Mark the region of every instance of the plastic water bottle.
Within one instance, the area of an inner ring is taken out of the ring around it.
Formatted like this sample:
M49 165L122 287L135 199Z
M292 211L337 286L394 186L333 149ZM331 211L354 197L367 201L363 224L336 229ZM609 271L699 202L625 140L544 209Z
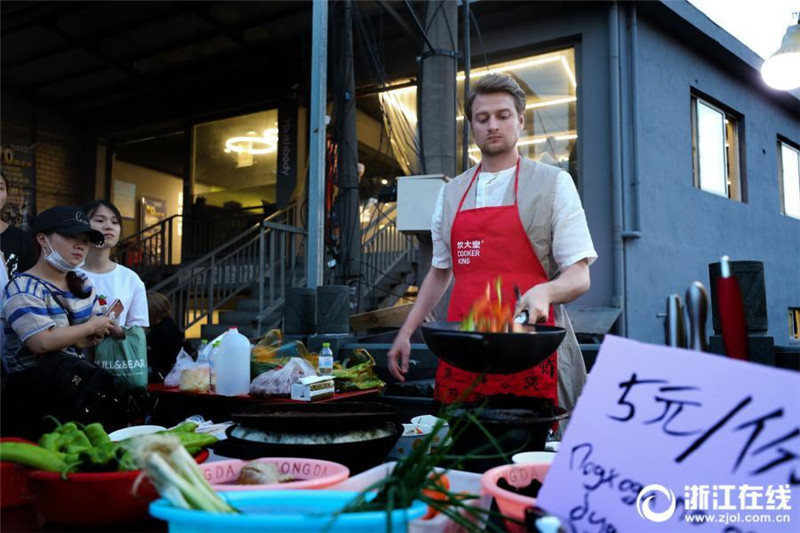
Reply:
M250 357L251 349L249 341L246 337L238 332L237 328L230 328L221 341L215 363L216 371L216 393L225 396L235 396L249 393L250 383Z
M319 355L318 360L318 375L323 376L328 376L332 375L333 363L333 355L329 343L323 343L323 347Z

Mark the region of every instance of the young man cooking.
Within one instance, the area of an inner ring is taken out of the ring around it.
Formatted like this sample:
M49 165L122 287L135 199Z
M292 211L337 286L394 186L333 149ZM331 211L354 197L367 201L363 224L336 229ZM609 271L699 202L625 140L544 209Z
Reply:
M518 285L523 294L514 311L514 316L527 309L530 323L540 322L565 327L568 333L557 352L532 369L509 375L489 374L464 400L477 400L487 396L508 395L551 399L568 410L572 409L586 379L586 370L579 347L563 305L586 293L590 286L589 265L597 258L579 196L570 175L560 169L518 156L517 145L525 120L526 95L514 79L504 74L490 74L477 79L467 97L465 108L474 139L481 152L481 163L447 183L437 201L432 222L433 252L432 265L420 289L416 303L398 334L388 355L389 372L400 381L404 381L410 354L410 336L441 299L454 275L455 279L447 320L460 321L468 312L473 302L483 294L487 283L502 277L504 301L514 301L513 286ZM466 372L439 360L436 376L435 398L442 403L451 403L478 378L478 374ZM469 249L468 260L459 260L458 250Z

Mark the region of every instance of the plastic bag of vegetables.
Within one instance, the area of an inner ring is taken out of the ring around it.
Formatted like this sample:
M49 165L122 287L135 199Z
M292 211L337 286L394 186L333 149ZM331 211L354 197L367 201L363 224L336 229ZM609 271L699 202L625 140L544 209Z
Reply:
M354 350L351 355L345 358L341 367L337 365L333 370L333 375L335 378L336 390L339 392L345 392L377 388L383 389L386 384L374 373L375 360L367 350L359 348Z

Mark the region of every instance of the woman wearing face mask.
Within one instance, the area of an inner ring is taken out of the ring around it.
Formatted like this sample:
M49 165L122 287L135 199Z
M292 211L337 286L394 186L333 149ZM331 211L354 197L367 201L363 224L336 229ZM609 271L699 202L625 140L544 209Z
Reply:
M24 399L33 402L39 397L45 403L46 396L54 391L31 390L31 380L36 371L52 361L62 362L85 357L84 352L108 335L122 335L121 329L105 317L94 293L84 277L74 271L82 264L91 245L102 245L103 237L101 233L91 228L85 216L77 207L58 206L42 212L33 225L32 230L39 253L39 259L32 268L13 277L4 289L3 320L7 336L2 355L4 367L9 373L3 392L3 422L4 430L14 423L23 423L32 416Z
M32 268L12 278L4 290L4 323L12 329L3 351L3 361L11 373L31 367L39 356L53 352L62 352L81 357L86 348L96 345L99 340L112 333L119 335L120 331L110 319L102 316L103 312L91 287L75 270L82 265L91 245L102 245L103 237L101 233L92 229L82 212L77 207L57 206L41 213L32 227L36 246L40 249L39 259Z
M96 200L83 206L81 210L87 217L92 228L103 234L104 240L102 247L90 247L85 263L80 270L88 277L102 306L111 306L118 298L124 307L116 317L117 323L121 326L149 327L147 298L144 284L136 273L128 268L115 262L110 259L111 250L116 246L120 238L122 217L118 209L112 203L105 200Z

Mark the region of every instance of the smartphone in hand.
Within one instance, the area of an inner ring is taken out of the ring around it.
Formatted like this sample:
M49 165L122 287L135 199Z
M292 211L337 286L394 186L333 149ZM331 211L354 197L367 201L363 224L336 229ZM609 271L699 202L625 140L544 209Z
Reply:
M116 322L118 317L119 317L124 308L124 306L120 300L116 299L106 311L103 316L110 318L112 321Z

